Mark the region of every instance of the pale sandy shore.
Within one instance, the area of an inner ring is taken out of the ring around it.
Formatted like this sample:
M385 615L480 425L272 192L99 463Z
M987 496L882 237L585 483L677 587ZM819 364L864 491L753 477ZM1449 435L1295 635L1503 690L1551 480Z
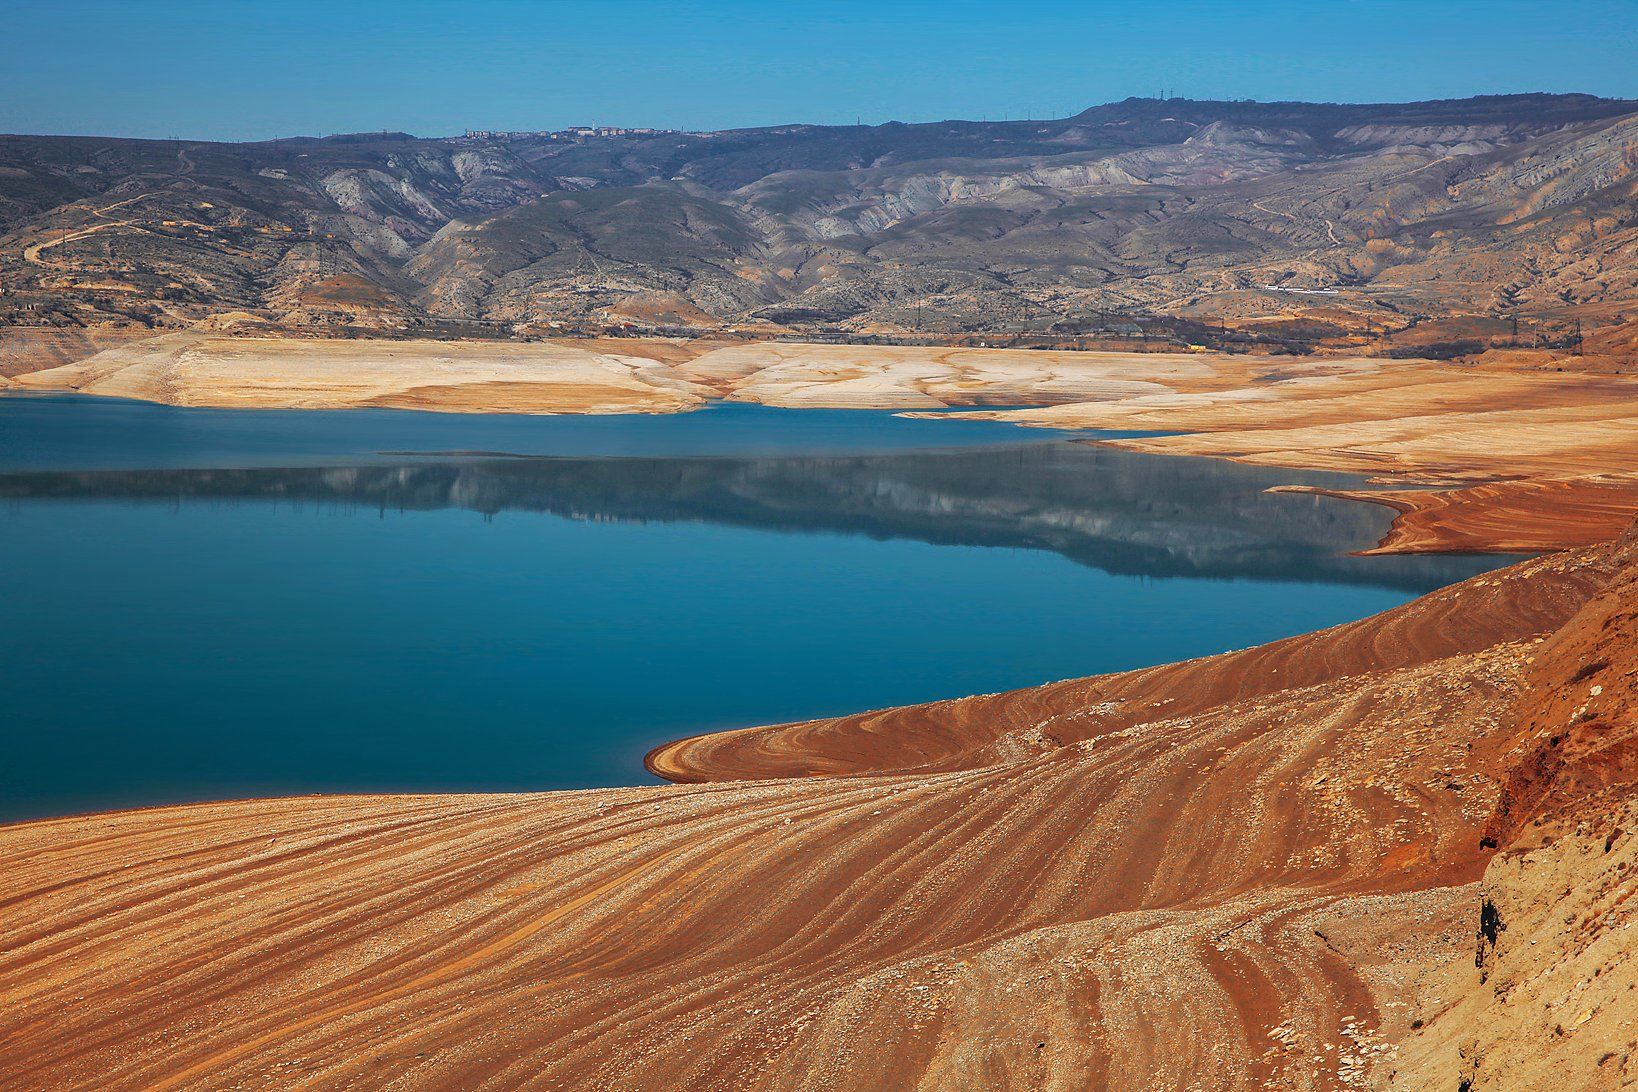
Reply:
M1160 454L1206 456L1262 465L1350 472L1394 488L1379 492L1331 491L1332 495L1387 504L1402 513L1376 553L1451 550L1531 552L1590 544L1616 536L1638 513L1638 381L1632 377L1501 366L1478 367L1423 361L1262 361L1234 358L1213 361L1211 381L1171 381L1169 392L1012 411L980 410L961 415L1031 426L1156 431L1165 435L1107 441L1121 447Z
M64 389L180 405L238 408L305 408L391 407L442 411L603 414L676 412L701 406L713 392L679 377L654 359L547 343L350 341L241 337L186 331L115 347L74 363L15 376L13 383L30 389Z
M678 412L718 397L785 407L917 409L999 404L1050 404L1168 394L1178 382L1210 384L1215 369L1197 356L763 343L728 345L644 340L476 341L361 341L247 337L190 330L117 346L73 363L26 372L13 381L27 388L62 389L181 405L274 408L399 407L456 412L589 413Z

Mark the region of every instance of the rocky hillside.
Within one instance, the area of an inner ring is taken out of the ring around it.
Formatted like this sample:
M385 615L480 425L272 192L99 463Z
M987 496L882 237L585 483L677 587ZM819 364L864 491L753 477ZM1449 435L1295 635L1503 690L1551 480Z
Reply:
M1534 654L1532 675L1514 710L1515 728L1495 749L1513 764L1481 844L1498 851L1483 876L1474 960L1463 962L1439 985L1451 1004L1404 1043L1404 1063L1391 1084L1397 1089L1455 1086L1465 1090L1529 1088L1618 1088L1638 1083L1638 1040L1632 1033L1634 988L1638 988L1638 961L1625 934L1633 925L1631 900L1638 866L1638 812L1633 792L1638 770L1638 528L1612 547L1614 574L1608 585Z
M419 139L390 133L243 144L17 136L0 138L0 322L28 326L177 325L235 310L284 326L419 327L481 323L516 332L546 324L940 333L1024 331L1061 336L1125 332L1131 320L1165 315L1276 336L1331 338L1391 332L1408 344L1507 337L1524 344L1569 337L1580 319L1589 339L1628 353L1638 301L1638 220L1634 216L1638 103L1581 96L1522 95L1408 104L1355 105L1127 100L1059 120L836 127L811 126L574 140Z

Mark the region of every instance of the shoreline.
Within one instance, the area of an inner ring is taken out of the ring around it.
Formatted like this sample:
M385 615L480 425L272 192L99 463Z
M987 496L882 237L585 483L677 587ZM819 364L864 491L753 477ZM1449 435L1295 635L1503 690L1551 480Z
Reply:
M430 1067L417 1082L459 1082L484 1070L483 1039L465 1021L503 1032L513 1066L583 1084L616 1060L675 1057L660 1047L679 1034L702 1045L713 1071L747 1079L794 1070L820 1045L851 1052L855 1074L896 1075L895 1049L935 997L946 1032L990 1026L988 1013L1046 1021L1038 1034L1074 1055L1079 1041L1122 1055L1123 992L1084 993L1115 961L1134 989L1185 990L1197 1003L1144 1033L1143 1051L1178 1049L1191 1037L1217 1034L1222 1065L1250 1080L1282 1013L1304 1012L1288 1048L1293 1067L1349 1043L1343 1014L1410 1053L1468 997L1407 974L1415 966L1472 967L1466 930L1446 935L1417 923L1477 913L1484 826L1515 770L1506 757L1514 728L1500 712L1525 699L1557 633L1629 565L1606 549L1567 551L1483 575L1364 620L1238 652L1048 686L787 726L696 737L677 767L702 773L698 784L535 794L305 796L198 804L0 827L7 894L31 907L4 946L32 967L28 996L0 963L0 994L21 1003L36 1028L79 1028L85 1061L114 1085L276 1080L292 1050L333 1080L354 1063L402 1065L393 1042L408 1034ZM1262 988L1223 972L1215 936L1249 960L1316 976L1264 1016ZM48 1041L20 1027L0 1058L0 1073L61 1073ZM138 929L119 972L81 984L104 931ZM657 1054L574 1035L617 1013ZM143 1029L185 1020L195 1030L182 1049L146 1047ZM253 984L319 976L318 996L261 994ZM28 961L47 937L81 937L50 970ZM636 1084L699 1083L651 1061L630 1071ZM787 974L773 938L799 936L810 955ZM40 1004L63 990L89 995L40 1024ZM1401 954L1385 980L1367 954L1382 942ZM553 1003L521 1014L512 990L544 991ZM869 1036L850 1032L846 1013L866 1004ZM958 1067L958 1059L911 1055L910 1063ZM1289 871L1270 888L1259 861ZM1150 952L1144 937L1161 928L1171 940ZM1001 987L1044 980L1021 997Z
M1495 482L1451 490L1343 490L1314 486L1277 486L1271 491L1324 496L1385 506L1397 513L1386 536L1373 548L1354 552L1359 556L1448 553L1455 554L1513 553L1529 554L1594 545L1618 536L1638 512L1631 493L1638 485L1637 475L1632 483L1596 478L1578 480Z
M1204 353L1129 353L754 342L727 344L626 339L619 342L525 342L322 341L189 331L118 345L71 364L16 375L14 386L226 408L397 408L458 413L672 414L727 400L788 408L856 408L1074 430L1150 433L1100 442L1149 453L1203 455L1256 465L1352 473L1388 487L1379 492L1336 490L1327 495L1398 508L1388 535L1368 553L1523 552L1590 544L1618 533L1638 507L1638 378L1528 364L1452 365L1425 360L1357 357L1254 357Z
M1596 920L1608 870L1638 854L1638 837L1611 835L1603 856L1611 759L1633 690L1630 638L1638 537L1589 547L1564 540L1612 522L1630 500L1622 427L1575 453L1517 445L1480 456L1449 427L1336 421L1291 443L1281 399L1246 400L1232 388L1184 402L1143 397L995 414L1017 423L1136 419L1183 411L1214 427L1117 443L1140 450L1282 464L1332 444L1318 467L1443 482L1445 521L1421 536L1491 535L1523 510L1551 550L1364 619L1236 652L1012 691L671 740L643 758L669 785L514 794L317 795L104 812L0 826L1 897L20 910L0 930L0 1078L22 1086L92 1079L112 1087L343 1082L363 1066L423 1085L532 1080L593 1085L612 1071L641 1088L822 1078L846 1086L899 1086L935 1073L952 1083L982 1084L995 1055L1024 1073L1042 1057L1074 1083L1160 1081L1209 1063L1226 1080L1253 1087L1349 1064L1393 1087L1420 1088L1455 1071L1458 1044L1501 1061L1547 1017L1501 1008L1481 975L1495 971L1547 992L1564 966L1617 998L1634 973L1565 939L1525 947L1532 899L1575 921ZM1538 892L1517 861L1532 854L1588 876L1566 893ZM1519 925L1472 954L1481 901ZM1380 374L1343 376L1368 403ZM1617 1020L1615 1001L1587 1019ZM1505 408L1486 430L1516 425ZM955 1044L993 1044L977 1058Z

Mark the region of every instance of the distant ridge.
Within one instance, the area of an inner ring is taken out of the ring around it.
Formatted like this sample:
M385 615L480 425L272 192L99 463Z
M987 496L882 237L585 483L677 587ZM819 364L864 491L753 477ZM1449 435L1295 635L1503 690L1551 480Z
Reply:
M0 136L0 322L41 326L180 326L230 310L288 328L417 329L468 323L503 329L623 328L663 332L740 328L837 335L1101 337L1133 321L1172 322L1174 339L1249 330L1263 344L1332 344L1398 332L1461 346L1523 316L1523 339L1566 341L1580 324L1611 345L1624 344L1638 292L1632 205L1638 102L1578 94L1529 93L1422 102L1362 104L1130 98L1057 119L837 126L792 125L702 133L422 138L391 131L230 144L89 137Z

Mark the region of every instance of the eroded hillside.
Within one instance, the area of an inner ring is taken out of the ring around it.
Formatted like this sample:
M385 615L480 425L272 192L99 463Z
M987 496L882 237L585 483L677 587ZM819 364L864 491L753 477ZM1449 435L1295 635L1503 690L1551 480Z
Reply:
M1632 541L1526 561L1357 623L1243 652L1002 695L683 742L655 754L654 768L693 785L521 796L337 797L168 808L32 823L1 830L0 1073L8 1087L179 1088L394 1080L407 1086L678 1088L1047 1087L1313 1089L1368 1087L1605 1087L1630 1077L1633 969L1618 938L1628 914L1630 763L1611 744L1630 728Z
M1185 339L1231 328L1264 339L1396 339L1381 346L1473 341L1565 345L1581 321L1585 345L1625 358L1638 282L1638 228L1632 219L1638 124L1633 103L1580 96L1523 95L1428 103L1353 106L1130 100L1061 120L771 129L577 140L417 139L394 133L239 145L81 138L0 137L0 318L13 325L88 326L108 322L173 326L235 310L287 327L414 328L476 322L524 332L554 323L666 328L835 331L1123 336L1132 316L1174 316Z

